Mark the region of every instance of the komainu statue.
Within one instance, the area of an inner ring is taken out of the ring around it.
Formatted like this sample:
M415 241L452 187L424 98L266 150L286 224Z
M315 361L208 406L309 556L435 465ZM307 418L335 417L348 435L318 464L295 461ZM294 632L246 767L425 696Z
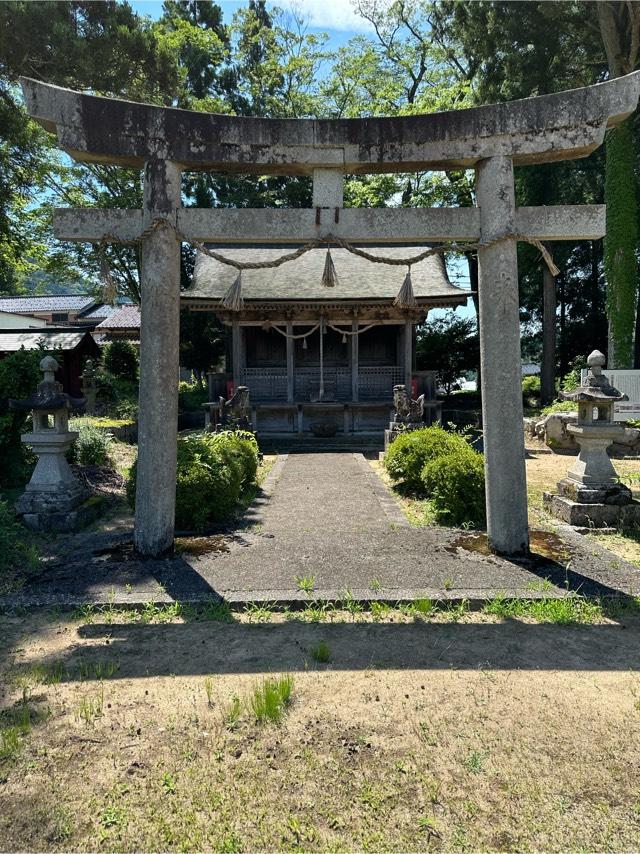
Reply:
M249 388L245 386L238 386L230 399L226 400L220 396L220 414L219 429L231 429L252 430L250 401L249 398Z
M395 385L393 389L394 417L394 424L418 425L424 422L424 394L420 395L416 400L412 400L405 385Z

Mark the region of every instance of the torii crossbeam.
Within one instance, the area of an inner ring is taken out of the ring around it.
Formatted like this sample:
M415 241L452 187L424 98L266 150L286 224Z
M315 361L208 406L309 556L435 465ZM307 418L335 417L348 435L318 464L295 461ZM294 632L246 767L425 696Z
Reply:
M476 240L489 245L478 249L481 363L488 534L491 547L502 554L522 554L528 550L527 500L522 413L520 339L516 240L508 235L522 234L542 240L597 239L605 234L605 206L515 207L512 167L587 156L603 142L605 132L635 111L640 93L640 71L594 86L502 104L426 115L342 120L272 119L205 114L88 95L26 79L21 81L29 114L57 136L60 147L78 161L112 163L144 170L144 199L142 211L73 210L56 212L55 231L60 239L100 242L107 233L121 240L135 239L156 219L161 217L190 239L212 242L304 242L331 234L356 243ZM141 554L157 555L171 547L174 533L179 341L180 247L174 228L155 228L142 243L140 404L135 543ZM342 175L475 168L477 179L477 208L459 209L343 210ZM315 210L202 210L181 208L181 172L207 170L245 174L313 175Z

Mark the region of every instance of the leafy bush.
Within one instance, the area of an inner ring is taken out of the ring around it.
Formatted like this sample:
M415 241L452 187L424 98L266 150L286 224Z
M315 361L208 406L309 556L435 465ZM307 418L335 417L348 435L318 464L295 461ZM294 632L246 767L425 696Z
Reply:
M235 467L240 478L240 488L243 492L249 485L255 481L258 466L259 454L258 444L254 434L247 431L225 431L212 435L212 444L230 466Z
M537 400L540 396L541 390L540 376L527 376L522 379L522 391L523 401L526 402L533 398Z
M258 452L256 440L251 434L230 432L218 434L199 434L178 438L176 493L176 526L180 529L201 531L213 523L225 520L233 514L243 491L253 482L257 470ZM137 470L137 463L133 464L127 484L127 496L130 504L134 508Z
M139 363L138 352L134 345L129 341L125 340L116 340L109 343L104 347L103 356L103 363L105 370L117 378L125 380L134 381L138 379L138 365Z
M79 432L78 438L69 451L68 456L69 461L85 465L105 466L110 464L110 446L113 440L113 435L102 429L79 419L73 424L73 428Z
M435 457L425 464L422 474L424 488L429 497L438 521L455 526L483 527L486 521L484 457L467 445L465 449L459 448L446 454Z
M542 409L540 414L546 415L557 412L577 412L578 407L576 402L570 401L557 401L552 404Z
M38 365L45 354L42 350L28 351L21 349L0 360L0 483L6 486L14 486L23 484L29 477L29 464L33 454L21 442L20 436L25 430L30 415L28 411L8 411L8 399L24 399L34 392L38 383L43 379Z
M207 387L195 382L191 384L182 380L179 384L179 409L182 411L201 411L202 405L208 401L208 391Z
M106 404L106 409L119 419L136 420L138 413L138 385L137 381L119 378L102 369L97 375L98 399L101 403Z
M425 464L435 457L461 450L469 449L469 445L462 435L449 432L438 426L434 426L423 428L399 435L391 445L385 455L384 464L388 473L392 480L404 482L405 486L414 491L422 491L423 486L422 473Z
M38 563L38 553L36 547L27 541L27 534L24 528L18 523L12 510L6 501L0 500L0 592L6 592L17 587L16 583L24 573L35 568Z
M578 388L581 384L581 370L586 367L587 363L586 357L578 356L571 362L569 372L562 378L561 385L561 389L564 391L572 391Z

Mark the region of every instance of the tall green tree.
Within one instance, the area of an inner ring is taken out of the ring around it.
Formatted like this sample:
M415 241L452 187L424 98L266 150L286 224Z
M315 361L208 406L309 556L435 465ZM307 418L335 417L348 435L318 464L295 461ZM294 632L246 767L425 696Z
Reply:
M618 127L607 132L606 141L606 162L605 201L607 205L607 230L604 259L607 283L607 305L609 325L608 348L609 366L619 368L632 368L634 364L634 342L638 297L638 246L639 232L634 129L634 117L630 117ZM609 77L613 78L632 72L637 67L640 45L640 2L629 0L626 2L601 2L597 4L598 20L608 65Z

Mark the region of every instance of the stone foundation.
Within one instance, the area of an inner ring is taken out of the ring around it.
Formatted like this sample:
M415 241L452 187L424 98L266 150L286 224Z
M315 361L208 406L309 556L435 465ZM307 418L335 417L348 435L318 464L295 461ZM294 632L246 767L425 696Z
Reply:
M104 500L98 496L92 496L82 485L78 484L62 493L54 493L35 491L27 491L16 502L15 509L25 527L35 531L53 531L66 532L79 530L94 521L100 513Z
M564 496L545 492L543 496L544 505L548 512L572 526L590 528L618 528L632 527L640 524L640 502L634 501L624 505L620 505L600 503L580 503Z

